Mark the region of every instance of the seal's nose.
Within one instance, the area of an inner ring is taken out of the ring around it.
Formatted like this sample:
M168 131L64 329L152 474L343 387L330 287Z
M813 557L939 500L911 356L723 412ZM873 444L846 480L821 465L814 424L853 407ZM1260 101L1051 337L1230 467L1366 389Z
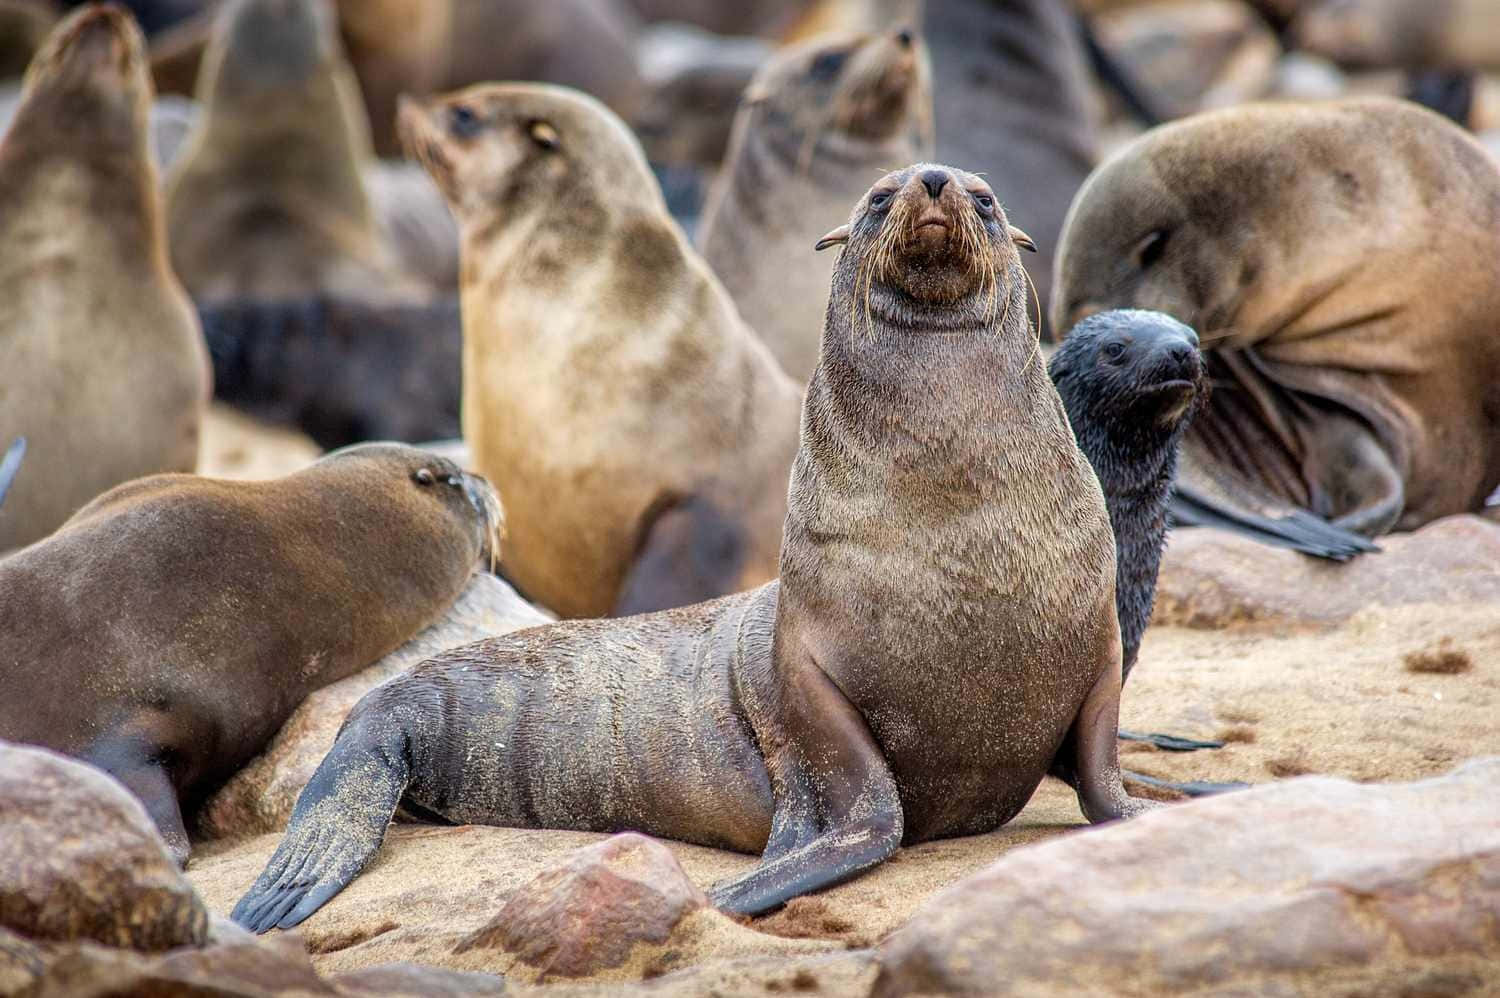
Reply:
M921 181L932 200L937 200L940 196L943 189L949 181L949 176L946 171L933 169L925 171L921 174Z
M901 48L909 48L913 42L914 36L911 28L903 27L895 35L895 40Z

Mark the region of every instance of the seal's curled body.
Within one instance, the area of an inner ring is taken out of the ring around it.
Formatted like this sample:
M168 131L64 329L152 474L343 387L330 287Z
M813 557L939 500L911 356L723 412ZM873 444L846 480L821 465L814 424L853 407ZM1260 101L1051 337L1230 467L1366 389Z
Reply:
M1121 641L1114 603L1114 546L1099 486L1074 440L1026 319L1024 278L1005 217L982 179L948 168L921 164L882 178L824 244L847 243L835 272L821 358L804 405L801 444L793 469L779 581L713 602L624 620L566 622L459 648L370 693L356 708L297 805L286 837L233 916L256 931L299 924L371 860L397 805L452 821L597 830L630 828L687 841L764 853L759 867L715 890L714 901L729 911L756 913L848 878L910 842L993 829L1018 813L1061 751L1077 766L1080 803L1091 821L1122 817L1147 807L1121 789L1115 752Z

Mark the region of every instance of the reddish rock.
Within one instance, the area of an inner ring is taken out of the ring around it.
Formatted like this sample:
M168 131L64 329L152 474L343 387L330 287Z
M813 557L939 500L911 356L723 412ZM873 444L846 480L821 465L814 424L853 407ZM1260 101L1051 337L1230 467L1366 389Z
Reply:
M457 945L457 954L479 949L500 949L546 974L580 978L625 963L636 943L662 944L686 915L709 906L706 896L687 876L668 847L634 832L615 836L579 851L562 867L542 874L515 892L492 921Z
M1012 852L991 867L934 897L882 946L874 996L1036 994L1144 996L1207 995L1494 995L1500 973L1500 756L1472 762L1443 777L1411 784L1366 785L1312 776L1173 807L1121 824L1074 834Z
M208 935L209 913L177 867L141 804L113 778L90 766L44 750L0 742L0 926L34 942L88 940L110 946L151 951L204 943Z
M1383 551L1340 564L1265 546L1230 533L1207 528L1182 529L1172 532L1161 566L1153 624L1213 629L1238 624L1333 626L1370 607L1389 607L1427 603L1500 603L1500 524L1482 516L1462 515L1437 520L1412 533L1387 535L1378 540Z

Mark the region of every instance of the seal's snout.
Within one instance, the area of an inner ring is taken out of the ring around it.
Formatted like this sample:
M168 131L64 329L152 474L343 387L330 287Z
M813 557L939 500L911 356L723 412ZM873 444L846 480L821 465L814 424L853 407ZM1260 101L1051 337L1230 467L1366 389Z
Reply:
M920 177L921 183L932 200L938 202L944 188L951 179L946 171L935 169L929 169L921 173Z
M911 48L915 39L914 31L909 27L902 27L895 32L894 39L898 47L905 49Z

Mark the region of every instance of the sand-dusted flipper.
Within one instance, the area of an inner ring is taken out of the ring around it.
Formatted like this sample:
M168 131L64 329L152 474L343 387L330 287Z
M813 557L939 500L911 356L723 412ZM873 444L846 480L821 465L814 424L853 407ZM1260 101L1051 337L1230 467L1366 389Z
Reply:
M1377 552L1381 549L1368 538L1325 520L1309 512L1297 511L1282 517L1272 518L1229 506L1179 481L1175 491L1170 512L1174 526L1209 526L1230 531L1269 546L1287 548L1312 556L1343 562L1363 553Z
M411 772L409 740L399 720L379 710L360 711L358 707L340 731L336 742L298 798L285 835L265 869L230 914L233 920L253 932L262 933L274 927L286 929L301 923L353 880L377 853L388 826L407 787Z
M1153 777L1130 770L1122 770L1122 780L1138 783L1155 789L1178 793L1191 798L1210 796L1250 788L1250 783L1235 781L1226 782L1200 781L1175 782Z

